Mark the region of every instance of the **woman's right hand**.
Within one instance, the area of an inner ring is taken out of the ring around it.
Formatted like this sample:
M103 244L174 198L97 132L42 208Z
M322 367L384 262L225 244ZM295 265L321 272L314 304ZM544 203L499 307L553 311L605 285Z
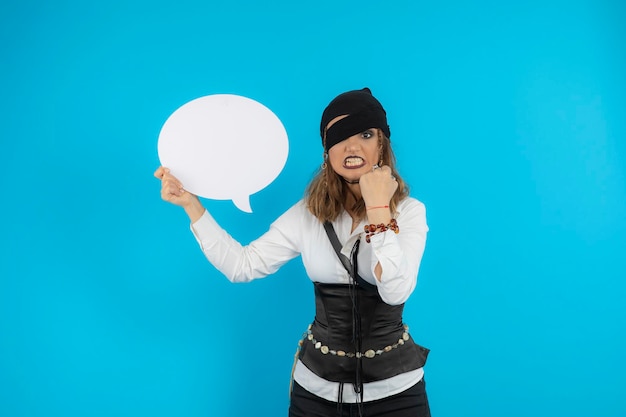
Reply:
M163 200L182 207L190 204L191 200L194 196L190 193L184 190L182 183L177 178L170 174L170 170L161 166L155 171L154 176L161 180L161 197Z
M161 166L155 171L154 175L156 178L161 180L161 197L163 200L179 206L183 207L193 222L200 218L204 212L204 208L200 202L197 196L185 190L181 182L171 174L169 169Z

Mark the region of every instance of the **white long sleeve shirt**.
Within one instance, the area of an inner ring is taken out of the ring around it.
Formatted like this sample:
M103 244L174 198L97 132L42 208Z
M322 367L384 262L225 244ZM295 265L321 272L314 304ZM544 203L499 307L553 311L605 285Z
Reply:
M348 284L351 278L334 251L322 223L310 213L303 199L289 209L272 224L267 232L246 246L241 245L219 226L207 211L190 227L206 258L232 282L245 282L272 274L288 261L300 255L309 278L314 282L342 284ZM395 217L401 232L397 235L391 230L372 236L370 244L366 244L363 236L358 255L358 273L363 279L376 286L383 301L391 305L399 305L406 301L416 286L418 270L424 250L428 228L424 205L416 199L408 197L399 203ZM401 392L420 381L424 370L420 369L364 385L364 401L371 401ZM330 401L338 401L339 384L327 381L314 374L298 361L293 378L307 390ZM342 253L348 257L355 242L363 235L364 221L352 231L352 217L345 211L332 224L342 245ZM353 391L345 389L342 402L355 402L357 398ZM380 282L375 277L374 270L378 262L383 267Z

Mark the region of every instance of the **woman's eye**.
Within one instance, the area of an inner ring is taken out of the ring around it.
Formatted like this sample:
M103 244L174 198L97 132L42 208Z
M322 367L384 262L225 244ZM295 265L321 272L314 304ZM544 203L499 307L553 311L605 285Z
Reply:
M373 132L371 130L367 130L363 132L362 133L362 137L366 139L373 137Z

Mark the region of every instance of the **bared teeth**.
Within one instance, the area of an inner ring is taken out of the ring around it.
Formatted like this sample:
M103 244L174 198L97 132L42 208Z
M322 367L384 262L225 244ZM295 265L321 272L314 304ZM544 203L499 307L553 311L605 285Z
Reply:
M346 158L345 162L345 166L349 167L354 166L358 166L363 164L363 159L359 157L349 157L351 158Z

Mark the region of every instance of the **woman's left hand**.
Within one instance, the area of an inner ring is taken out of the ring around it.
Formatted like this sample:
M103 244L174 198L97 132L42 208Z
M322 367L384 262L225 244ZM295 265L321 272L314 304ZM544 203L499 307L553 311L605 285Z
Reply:
M372 170L372 171L361 176L359 181L362 197L367 207L388 205L398 187L398 184L389 167L385 166L379 167L375 165Z

